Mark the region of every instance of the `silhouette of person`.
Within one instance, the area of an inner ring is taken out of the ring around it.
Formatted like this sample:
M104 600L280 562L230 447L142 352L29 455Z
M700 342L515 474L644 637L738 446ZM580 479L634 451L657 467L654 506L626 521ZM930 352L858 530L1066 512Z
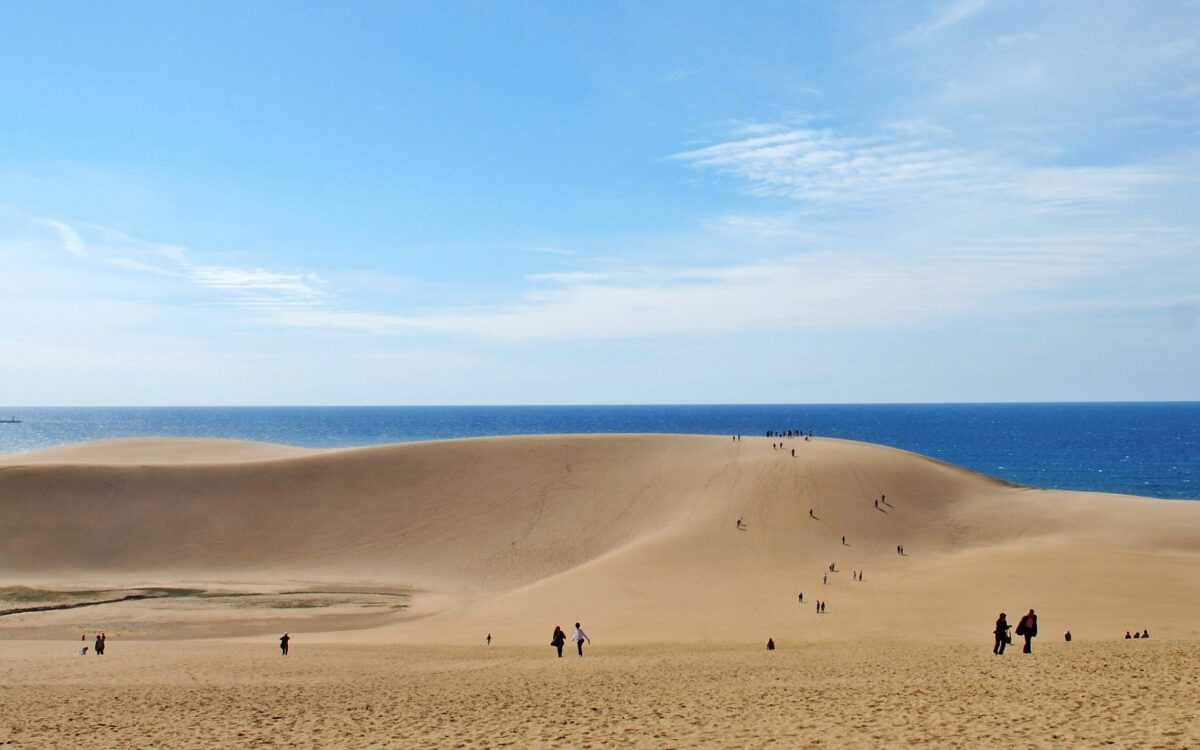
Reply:
M1127 631L1124 637L1126 639L1131 639L1132 637L1129 631Z
M993 653L999 655L1003 654L1006 646L1010 640L1008 632L1011 626L1006 621L1006 613L1001 612L995 624L994 632L995 638Z
M1147 629L1144 629L1142 633L1142 638L1148 638L1150 637Z
M767 650L771 651L775 650L775 642L774 644L773 638L769 638L767 644Z
M95 638L94 643L94 652L96 656L103 655L104 642L102 637L99 633Z
M560 626L556 626L553 632L552 637L551 645L556 648L558 657L562 658L562 650L566 640L565 632L561 628Z
M1021 618L1016 630L1017 635L1023 636L1024 640L1023 653L1031 653L1031 639L1037 635L1037 617L1033 609L1030 609L1028 613Z
M801 591L798 595L798 599L799 603L803 604L803 594Z
M578 621L575 625L575 632L572 639L577 643L578 656L582 658L582 647L585 640L590 644L590 639L582 629Z
M492 638L492 637L490 633L488 633L486 637L486 642L489 647L491 642Z
M289 634L286 632L280 637L279 641L282 655L288 655L290 638Z

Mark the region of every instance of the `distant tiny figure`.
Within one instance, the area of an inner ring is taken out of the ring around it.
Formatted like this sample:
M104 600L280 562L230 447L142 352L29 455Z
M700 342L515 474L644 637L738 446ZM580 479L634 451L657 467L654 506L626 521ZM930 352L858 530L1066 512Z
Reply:
M1129 631L1127 631L1124 637L1126 639L1131 639L1132 637Z
M1031 653L1031 639L1037 635L1037 617L1033 609L1030 609L1028 613L1021 619L1016 629L1016 634L1024 637L1024 642L1023 653Z
M104 638L103 634L98 634L95 639L93 648L94 652L97 656L103 655L104 651Z
M841 541L842 545L845 545L846 543L846 538L844 535L841 537Z
M820 605L820 612L824 614L826 607L826 602L821 600Z
M767 644L767 650L771 651L775 650L775 642L774 644L773 638L769 638Z
M803 604L803 594L801 591L798 595L798 599L799 603Z
M1071 633L1068 629L1064 634L1064 639L1067 643L1072 641L1072 635Z
M813 509L811 507L808 512L808 513L810 517L815 518Z
M1133 638L1136 639L1140 639L1140 633L1139 633L1135 631L1133 634Z
M898 555L901 554L901 549L902 549L900 545L897 545L896 550Z
M79 651L79 655L86 655L88 651L88 646L84 645Z
M489 632L486 637L486 642L489 647L492 640L492 636Z
M556 625L552 635L551 645L556 648L558 658L562 658L562 650L566 640L565 632L560 628L562 627Z
M747 530L745 525L742 517L738 517L736 524L736 528L739 530Z
M590 645L590 639L582 629L578 621L575 625L575 632L573 638L577 645L578 654L579 658L583 656L582 649L585 639Z
M886 495L881 494L880 502L886 504Z
M1148 631L1149 630L1144 629L1142 633L1142 638L1148 638L1150 637Z
M289 652L289 646L290 638L289 634L286 632L280 637L279 642L281 650L281 654L286 656Z
M823 584L827 584L827 574L823 574Z
M820 600L817 600L815 604L815 608L817 613L821 613L821 604Z
M874 504L874 508L877 509L878 509L879 505L879 501L875 499Z
M995 642L993 653L998 655L1002 655L1007 644L1011 643L1011 638L1008 632L1011 626L1006 621L1006 613L1001 612L996 622L994 630Z

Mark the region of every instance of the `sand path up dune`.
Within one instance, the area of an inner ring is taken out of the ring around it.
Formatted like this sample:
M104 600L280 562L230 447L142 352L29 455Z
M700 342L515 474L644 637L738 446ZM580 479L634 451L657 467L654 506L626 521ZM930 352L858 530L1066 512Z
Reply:
M1200 503L1021 488L903 451L834 439L781 440L677 435L590 435L468 439L326 452L218 441L156 439L92 444L0 458L0 582L66 586L89 580L124 585L189 581L274 583L302 581L416 590L413 612L424 616L329 638L448 643L472 641L489 631L515 644L545 641L552 626L581 620L594 638L621 643L876 638L985 639L997 612L1040 611L1044 633L1072 629L1078 637L1106 638L1136 626L1194 639L1200 630ZM816 614L814 600L826 601L826 613Z

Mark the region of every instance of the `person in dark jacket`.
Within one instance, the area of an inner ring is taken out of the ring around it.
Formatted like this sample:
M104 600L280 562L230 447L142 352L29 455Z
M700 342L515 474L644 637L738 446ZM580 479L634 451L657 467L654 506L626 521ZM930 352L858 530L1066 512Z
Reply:
M1006 646L1010 641L1008 631L1011 627L1007 622L1006 617L1006 613L1000 613L995 625L994 633L995 637L995 643L993 653L999 655L1003 654Z
M1031 639L1037 635L1037 617L1033 609L1030 609L1028 613L1022 617L1015 631L1017 635L1024 637L1024 642L1023 653L1031 653Z
M556 626L552 635L551 645L556 648L558 657L562 658L562 650L566 640L565 632L561 628L560 626Z

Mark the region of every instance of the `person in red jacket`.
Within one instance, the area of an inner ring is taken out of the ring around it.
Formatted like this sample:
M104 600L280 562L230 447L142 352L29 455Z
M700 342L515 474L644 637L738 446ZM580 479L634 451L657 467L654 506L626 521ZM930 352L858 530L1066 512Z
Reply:
M1033 609L1030 609L1028 613L1022 617L1015 631L1017 635L1024 637L1024 642L1023 653L1031 653L1031 639L1037 635L1037 617Z

